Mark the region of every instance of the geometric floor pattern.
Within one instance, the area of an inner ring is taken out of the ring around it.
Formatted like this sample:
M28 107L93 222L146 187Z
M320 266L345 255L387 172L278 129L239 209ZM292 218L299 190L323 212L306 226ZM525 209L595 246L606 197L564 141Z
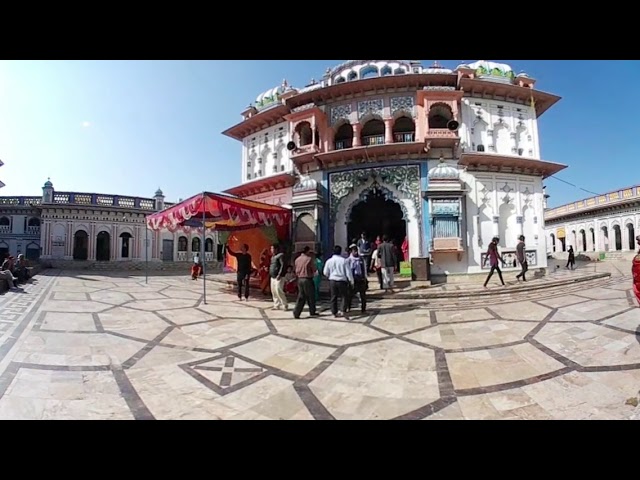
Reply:
M371 302L367 315L335 320L321 304L321 317L293 319L291 313L271 309L271 303L262 296L239 303L234 293L212 283L207 285L207 304L203 303L202 284L181 276L152 276L147 285L141 276L44 271L20 292L8 292L0 297L0 419L572 419L640 419L640 310L632 294L628 265L611 268L612 278L566 287L506 295L417 301L388 298Z

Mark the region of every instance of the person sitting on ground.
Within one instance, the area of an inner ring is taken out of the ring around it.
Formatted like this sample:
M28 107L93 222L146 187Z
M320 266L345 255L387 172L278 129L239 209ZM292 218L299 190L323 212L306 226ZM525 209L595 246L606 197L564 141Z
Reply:
M17 278L19 283L23 283L29 281L29 275L28 266L23 254L18 254L17 261L14 268L14 274Z
M294 272L293 266L289 265L287 269L286 273L284 277L285 282L284 287L285 293L292 295L297 295L298 290L297 285L297 278Z
M10 268L11 264L9 257L6 257L2 264L0 274L4 277L8 284L10 290L16 290L16 283L18 279L14 276Z

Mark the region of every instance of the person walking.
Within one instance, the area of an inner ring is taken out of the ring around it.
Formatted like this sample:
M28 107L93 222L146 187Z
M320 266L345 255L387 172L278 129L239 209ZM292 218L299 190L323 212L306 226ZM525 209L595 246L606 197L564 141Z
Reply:
M342 255L342 247L337 245L334 248L333 255L325 264L323 273L329 279L330 283L331 301L330 300L332 314L337 318L344 317L348 318L347 310L348 304L349 286L354 283L353 275L346 259ZM338 302L339 298L341 301L340 310L338 307Z
M494 237L488 247L483 267L489 261L491 268L487 278L484 283L484 287L486 288L488 283L492 276L494 272L497 272L503 287L505 285L499 265L498 266L499 260L504 267L506 264L498 250L499 237Z
M378 247L378 256L381 264L383 283L383 287L386 292L394 293L393 289L394 287L394 275L397 264L397 259L396 250L393 244L389 240L388 235L383 235L382 242Z
M346 311L350 313L353 300L356 294L359 294L361 313L366 313L366 291L368 287L367 270L367 265L365 260L359 256L359 252L357 247L351 249L351 255L347 261L353 276L353 285L348 298Z
M516 255L517 259L521 266L521 272L515 278L519 281L521 277L523 282L527 282L525 276L528 269L528 263L526 258L525 243L525 239L524 235L519 235L519 242L516 248Z
M270 281L270 288L272 295L275 310L283 309L288 311L288 303L284 289L285 277L285 270L284 253L281 252L278 244L273 244L271 247L271 257L269 269Z
M322 274L324 263L322 260L320 251L313 254L314 261L316 268L316 272L313 280L315 289L315 297L317 303L320 299L320 287L322 279Z
M194 254L193 263L191 270L191 274L192 280L197 280L200 275L201 270L200 259L199 253Z
M305 304L309 305L310 316L317 316L316 307L316 302L315 289L313 281L317 270L313 256L309 246L305 246L302 253L294 262L294 270L295 274L298 279L298 297L293 312L294 319L299 319Z
M379 285L380 290L384 289L383 288L383 282L381 262L379 256L379 252L378 248L374 248L372 255L372 267L376 274Z
M632 261L633 290L640 307L640 249L637 254ZM640 234L636 238L637 245L640 247Z
M574 270L575 266L575 254L572 246L569 246L568 253L568 261L566 267L568 269Z
M371 242L367 240L365 232L363 232L360 239L357 242L358 255L361 257L365 264L367 273L371 270L371 266L372 246Z
M248 252L250 247L246 244L243 244L241 248L241 252L232 252L227 244L225 247L226 251L237 260L237 271L238 299L242 300L243 288L245 301L248 301L250 288L249 281L252 269L252 257Z

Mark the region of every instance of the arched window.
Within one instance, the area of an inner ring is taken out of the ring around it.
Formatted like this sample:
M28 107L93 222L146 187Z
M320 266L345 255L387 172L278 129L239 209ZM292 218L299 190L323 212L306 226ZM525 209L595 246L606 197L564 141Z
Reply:
M339 150L353 147L352 146L353 138L353 127L348 123L343 123L337 130L334 137L335 145L335 150Z
M181 252L186 252L188 248L188 241L186 237L184 236L180 236L178 240L178 251Z
M401 116L394 122L393 129L394 143L410 142L415 142L415 124L412 118L405 116Z
M449 121L453 119L453 114L450 106L445 104L439 103L434 105L429 109L428 121L429 129L446 129Z
M121 258L129 258L130 256L130 252L132 245L132 235L126 232L125 232L120 235L121 241Z
M298 137L299 146L311 145L313 137L310 123L305 121L298 124L296 127L295 131Z
M192 240L191 251L194 253L198 253L200 252L201 242L200 238L198 237L194 237Z
M363 127L361 133L361 144L364 146L383 145L385 142L385 125L383 121L379 119L373 119L366 122Z
M213 252L213 241L211 238L207 238L205 242L205 252Z
M361 69L360 74L360 79L363 79L375 77L379 76L379 73L378 68L372 65L370 65Z

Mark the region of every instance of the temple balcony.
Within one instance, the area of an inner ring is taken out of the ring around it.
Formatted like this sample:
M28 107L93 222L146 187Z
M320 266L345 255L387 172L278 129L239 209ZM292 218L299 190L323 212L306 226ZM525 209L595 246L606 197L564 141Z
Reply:
M425 134L425 142L429 148L457 148L460 143L460 138L456 131L452 131L446 128L429 128Z
M394 133L394 143L408 143L415 142L415 132L409 132L405 133Z
M11 232L11 226L9 225L0 225L0 234L10 234Z
M37 226L27 226L26 230L26 234L31 235L39 235L40 233L40 227L39 225Z
M456 237L451 237L449 238L434 238L432 242L432 246L430 251L436 253L456 253L464 251L463 246L462 238Z

